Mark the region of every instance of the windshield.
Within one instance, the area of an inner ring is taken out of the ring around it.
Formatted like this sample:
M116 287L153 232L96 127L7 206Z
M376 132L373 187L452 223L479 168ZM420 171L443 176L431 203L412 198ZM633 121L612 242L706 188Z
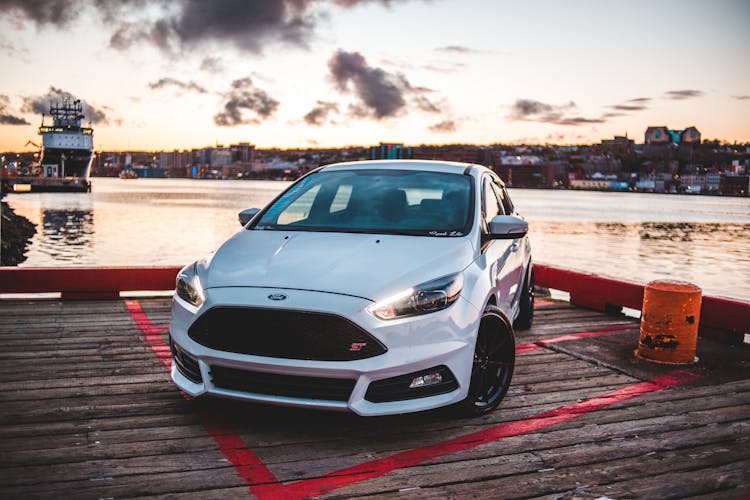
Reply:
M470 230L471 177L465 175L422 171L392 170L352 170L348 171L322 171L309 175L293 186L270 206L256 225L254 229L351 232L405 234L431 236L462 236Z

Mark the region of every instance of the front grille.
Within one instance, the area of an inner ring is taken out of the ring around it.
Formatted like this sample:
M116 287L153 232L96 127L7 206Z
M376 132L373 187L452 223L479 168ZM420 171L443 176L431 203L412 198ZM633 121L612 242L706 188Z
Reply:
M440 366L431 369L372 382L369 386L365 396L365 400L376 403L394 401L400 401L442 394L450 392L458 388L458 384L452 372L445 366ZM415 377L435 372L439 372L442 377L441 382L430 385L412 388L409 387L412 381Z
M348 401L355 384L355 380L283 375L241 370L232 368L217 366L211 366L210 373L213 384L218 388L249 393L297 398L336 401Z
M205 312L190 328L188 334L195 341L209 348L229 352L278 358L325 361L345 361L362 359L384 354L387 349L376 339L347 319L331 314L283 310L230 307L216 307Z
M178 370L186 377L194 382L198 383L202 383L202 377L199 366L198 361L181 350L172 340L170 335L169 343L173 359Z

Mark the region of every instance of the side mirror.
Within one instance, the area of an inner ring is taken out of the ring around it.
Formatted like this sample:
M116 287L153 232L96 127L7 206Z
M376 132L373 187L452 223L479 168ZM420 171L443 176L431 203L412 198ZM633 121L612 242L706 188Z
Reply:
M499 215L492 218L489 225L489 230L488 239L513 239L520 238L526 235L528 231L528 222L527 222L519 217L507 215Z
M249 223L255 215L259 213L261 209L255 208L249 208L239 212L239 219L240 223L243 227Z

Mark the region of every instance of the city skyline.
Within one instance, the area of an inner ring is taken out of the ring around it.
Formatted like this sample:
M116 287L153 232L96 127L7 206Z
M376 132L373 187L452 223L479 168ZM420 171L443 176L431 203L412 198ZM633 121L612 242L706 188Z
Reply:
M740 1L631 3L624 5L587 1L490 2L370 0L218 2L136 0L113 3L76 0L51 0L29 3L18 0L0 0L0 60L5 73L0 88L0 151L22 151L28 140L39 142L36 130L49 99L66 92L85 102L87 118L93 121L96 150L169 150L249 141L261 148L339 147L387 142L418 144L473 143L590 143L625 133L639 142L647 126L699 127L705 139L750 142L750 66L744 61L750 45L750 4Z

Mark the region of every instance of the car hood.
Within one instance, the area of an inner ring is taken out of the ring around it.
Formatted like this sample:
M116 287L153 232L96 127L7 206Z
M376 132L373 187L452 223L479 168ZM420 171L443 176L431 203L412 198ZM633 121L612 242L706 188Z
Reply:
M474 249L468 237L430 237L319 232L295 232L252 230L242 230L229 239L209 258L198 263L199 276L206 289L221 287L261 287L310 290L350 295L377 301L409 287L464 269L474 259Z

